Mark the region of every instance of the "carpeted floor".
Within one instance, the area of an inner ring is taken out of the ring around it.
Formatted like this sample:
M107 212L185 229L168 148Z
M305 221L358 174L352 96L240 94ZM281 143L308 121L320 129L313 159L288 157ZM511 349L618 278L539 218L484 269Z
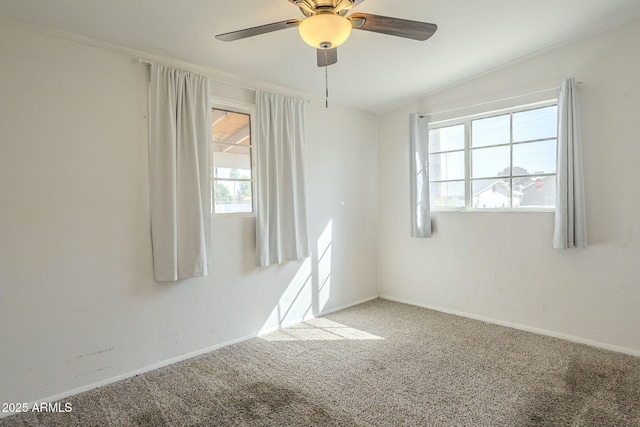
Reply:
M624 355L398 303L378 299L300 325L224 348L217 351L66 399L74 407L72 412L61 414L27 413L0 419L1 426L403 426L640 426L640 358Z

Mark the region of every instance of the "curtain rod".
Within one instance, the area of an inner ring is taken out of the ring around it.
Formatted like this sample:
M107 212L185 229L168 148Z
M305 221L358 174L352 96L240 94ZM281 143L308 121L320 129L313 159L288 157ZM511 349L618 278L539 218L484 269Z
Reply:
M234 83L218 80L215 78L211 76L207 76L217 83L225 85L239 88L254 91L258 90L256 89L258 88L246 86ZM149 65L153 64L153 62L142 58L138 58L138 62L146 64Z
M518 95L503 98L484 102L455 108L444 110L428 113L418 113L421 117L441 114L471 108L504 101L515 99L532 95L547 92L554 90L557 90L561 87L559 86L549 88ZM580 85L583 81L577 81L576 84Z
M254 87L247 86L235 83L224 81L210 75L198 73L205 76L209 78L216 83L237 88L249 90L255 92L259 89ZM303 100L307 104L311 102L311 99L307 98L307 96L302 94L295 95L285 95L290 96L298 98ZM149 65L153 64L155 63L151 61L143 58L137 58L138 62Z

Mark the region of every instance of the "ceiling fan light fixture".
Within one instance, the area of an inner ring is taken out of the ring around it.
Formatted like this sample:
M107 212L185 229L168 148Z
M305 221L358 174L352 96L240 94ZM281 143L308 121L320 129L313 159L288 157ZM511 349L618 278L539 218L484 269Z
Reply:
M303 20L298 27L301 38L309 45L317 49L322 49L335 48L343 44L349 38L352 28L351 22L347 19L339 15L328 13L323 13L311 16Z

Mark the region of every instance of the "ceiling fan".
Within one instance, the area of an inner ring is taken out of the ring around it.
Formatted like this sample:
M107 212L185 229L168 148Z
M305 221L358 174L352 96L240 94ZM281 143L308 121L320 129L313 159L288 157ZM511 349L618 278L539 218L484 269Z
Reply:
M428 40L436 31L438 26L434 24L363 13L355 13L345 16L350 10L366 0L287 0L298 7L306 17L302 19L292 19L217 35L217 39L223 41L232 41L267 33L293 27L298 27L300 35L306 43L317 49L317 66L324 67L337 63L337 47L344 43L348 38L352 29L369 31L421 41Z

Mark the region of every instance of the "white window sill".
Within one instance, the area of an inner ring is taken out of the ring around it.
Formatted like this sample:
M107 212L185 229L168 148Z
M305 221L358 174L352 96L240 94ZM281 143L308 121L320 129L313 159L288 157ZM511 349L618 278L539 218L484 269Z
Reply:
M235 218L253 218L257 217L255 213L212 213L211 215L213 219Z

